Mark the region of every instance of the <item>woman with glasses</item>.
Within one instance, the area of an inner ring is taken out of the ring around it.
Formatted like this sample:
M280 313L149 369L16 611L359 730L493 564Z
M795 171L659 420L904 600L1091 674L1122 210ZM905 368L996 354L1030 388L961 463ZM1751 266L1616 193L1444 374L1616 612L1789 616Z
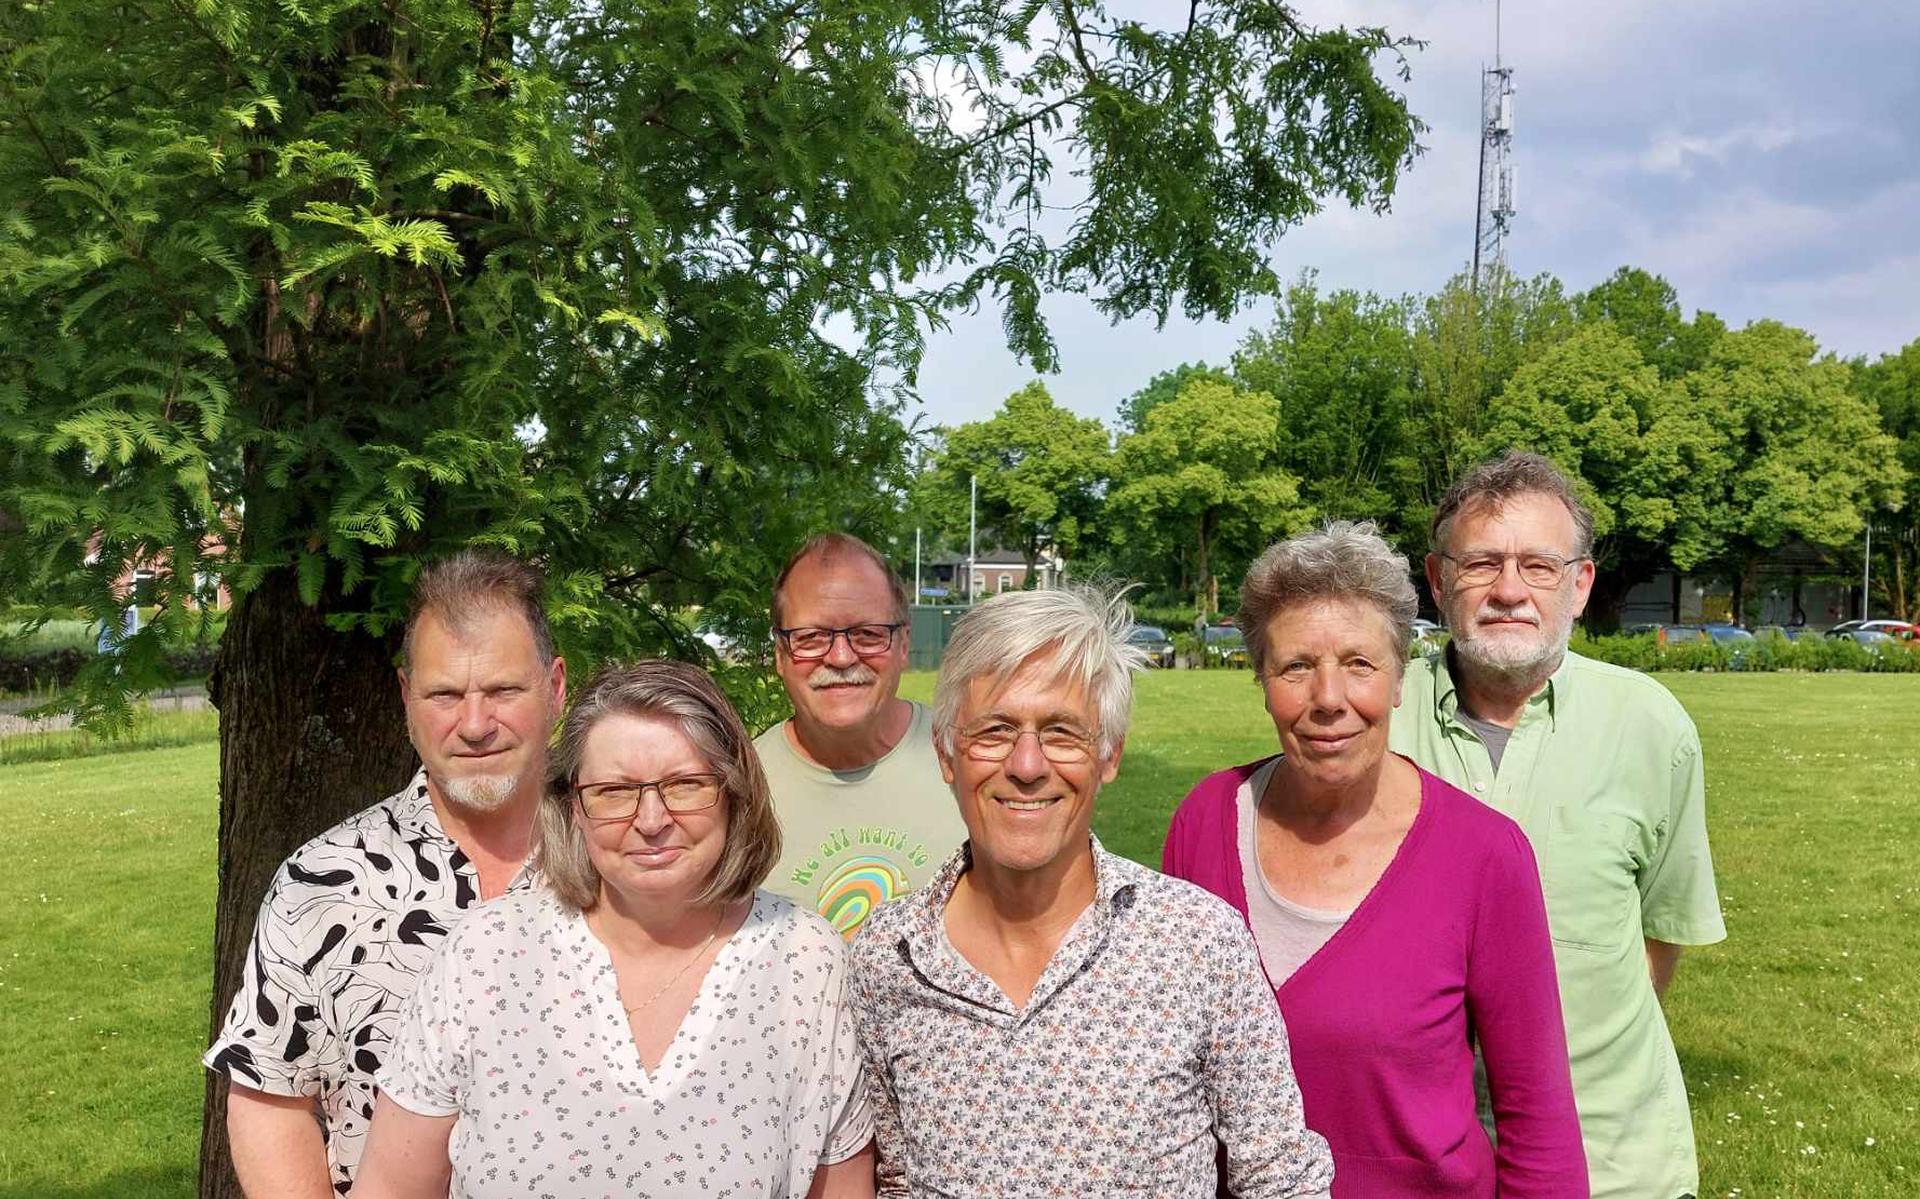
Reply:
M737 714L702 670L680 663L648 661L596 673L563 724L539 818L538 859L544 886L480 908L450 934L410 1000L380 1076L380 1096L355 1197L731 1194L763 1196L870 1196L873 1192L872 1122L847 1002L844 943L821 918L757 888L779 854L780 836L758 760Z
M1529 844L1516 823L1387 749L1417 607L1405 562L1368 524L1336 522L1268 548L1242 582L1240 621L1281 753L1203 779L1175 812L1162 867L1227 899L1247 920L1286 1022L1308 1127L1326 1137L1334 1157L1334 1199L1583 1199L1589 1192L1541 886ZM1482 1056L1495 1136L1490 1140L1476 1111L1476 1045Z

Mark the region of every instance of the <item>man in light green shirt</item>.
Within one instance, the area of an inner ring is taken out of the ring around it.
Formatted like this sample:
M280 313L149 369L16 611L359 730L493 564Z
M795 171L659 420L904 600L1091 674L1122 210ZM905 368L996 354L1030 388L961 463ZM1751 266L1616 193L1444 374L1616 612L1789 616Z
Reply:
M1529 837L1539 861L1555 952L1575 1093L1595 1199L1673 1199L1698 1193L1699 1175L1684 1081L1659 1003L1684 945L1710 944L1725 938L1707 839L1701 751L1692 721L1667 689L1645 676L1570 654L1567 640L1593 586L1592 519L1557 468L1537 455L1515 453L1473 469L1451 488L1436 511L1426 575L1453 637L1447 652L1410 664L1391 730L1392 748L1517 820Z
M771 608L778 672L794 706L793 718L764 732L755 742L783 831L783 854L765 886L821 913L849 940L875 907L925 883L967 836L935 754L930 710L896 695L908 657L907 595L897 576L877 551L851 535L832 533L812 538L790 559L775 584Z

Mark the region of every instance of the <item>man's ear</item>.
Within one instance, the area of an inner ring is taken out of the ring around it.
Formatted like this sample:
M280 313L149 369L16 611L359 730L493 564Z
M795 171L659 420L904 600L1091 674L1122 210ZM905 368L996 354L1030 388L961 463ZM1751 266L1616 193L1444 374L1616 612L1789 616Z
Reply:
M564 708L567 694L567 671L564 658L556 654L548 670L550 693L550 699L556 720Z
M1123 737L1114 743L1112 750L1102 761L1101 768L1101 782L1103 786L1112 782L1117 775L1120 762L1124 750L1125 738Z
M955 782L956 774L949 752L942 738L936 733L934 740L936 755L944 781L950 786Z
M1424 559L1424 571L1430 591L1436 605L1441 607L1444 614L1444 608L1441 575L1442 560L1437 553L1429 552Z

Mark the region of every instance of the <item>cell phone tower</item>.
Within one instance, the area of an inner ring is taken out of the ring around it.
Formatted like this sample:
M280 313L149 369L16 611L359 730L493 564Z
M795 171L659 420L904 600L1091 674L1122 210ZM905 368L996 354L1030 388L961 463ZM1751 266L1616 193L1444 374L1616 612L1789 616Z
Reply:
M1506 237L1515 213L1513 169L1511 155L1513 131L1513 70L1502 62L1500 42L1500 3L1496 0L1496 46L1495 67L1483 69L1480 160L1473 267L1474 287L1505 274L1507 266Z

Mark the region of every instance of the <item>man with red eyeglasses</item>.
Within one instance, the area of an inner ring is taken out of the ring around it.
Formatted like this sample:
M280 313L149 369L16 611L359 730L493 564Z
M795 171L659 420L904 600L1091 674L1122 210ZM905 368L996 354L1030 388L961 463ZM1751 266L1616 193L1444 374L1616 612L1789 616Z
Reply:
M865 542L844 533L825 533L808 540L789 560L774 585L771 610L777 669L795 710L793 718L765 731L756 741L783 832L783 854L765 886L821 913L849 940L875 907L923 884L967 835L934 756L931 715L925 706L898 698L897 689L908 658L908 599L905 587L883 557Z

